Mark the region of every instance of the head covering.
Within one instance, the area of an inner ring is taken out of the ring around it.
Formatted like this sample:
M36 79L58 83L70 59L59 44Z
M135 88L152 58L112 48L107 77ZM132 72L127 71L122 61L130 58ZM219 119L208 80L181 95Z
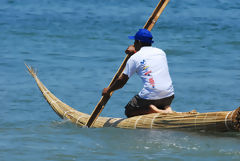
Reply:
M153 36L152 35L150 31L146 29L139 29L139 31L134 35L136 36L128 36L129 40L130 39L138 40L145 43L152 43L155 41L152 41Z

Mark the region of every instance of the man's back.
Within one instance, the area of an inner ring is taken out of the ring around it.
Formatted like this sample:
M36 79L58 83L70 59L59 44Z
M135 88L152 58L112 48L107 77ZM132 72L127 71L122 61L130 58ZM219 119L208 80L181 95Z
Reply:
M144 85L143 89L140 91L139 96L142 98L152 100L168 97L174 94L174 90L172 85L172 81L169 73L166 55L162 50L154 47L148 46L144 47L142 47L139 51L130 58L127 64L125 69L124 74L126 74L130 77L136 72L140 77L143 81Z

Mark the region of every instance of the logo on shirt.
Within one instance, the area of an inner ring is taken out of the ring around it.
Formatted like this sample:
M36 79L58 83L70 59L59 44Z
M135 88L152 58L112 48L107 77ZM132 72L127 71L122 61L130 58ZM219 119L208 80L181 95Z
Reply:
M152 87L153 88L155 88L155 82L151 74L153 72L148 68L150 67L146 65L146 60L144 60L140 62L142 68L140 68L144 71L143 72L144 75L150 77L146 79L148 79L148 81Z

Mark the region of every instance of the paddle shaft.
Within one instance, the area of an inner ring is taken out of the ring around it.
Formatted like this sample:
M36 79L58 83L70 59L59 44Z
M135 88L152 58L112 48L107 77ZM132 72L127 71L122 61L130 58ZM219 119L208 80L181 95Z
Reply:
M150 32L157 21L159 17L168 3L170 1L168 0L160 0L160 1L157 6L154 10L152 14L146 23L143 28L149 30ZM87 127L91 127L92 125L95 121L99 115L110 98L113 92L111 92L110 96L102 96L88 120L86 124ZM117 72L110 83L108 87L110 87L122 73L125 67L127 62L131 55L129 54L127 54L127 55L119 68Z

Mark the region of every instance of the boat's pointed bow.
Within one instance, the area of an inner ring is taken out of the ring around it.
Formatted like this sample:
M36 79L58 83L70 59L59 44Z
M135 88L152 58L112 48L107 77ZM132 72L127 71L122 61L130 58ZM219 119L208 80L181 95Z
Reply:
M28 65L25 63L24 63L27 68L29 72L32 76L33 77L37 76L36 75L36 71L32 66Z

